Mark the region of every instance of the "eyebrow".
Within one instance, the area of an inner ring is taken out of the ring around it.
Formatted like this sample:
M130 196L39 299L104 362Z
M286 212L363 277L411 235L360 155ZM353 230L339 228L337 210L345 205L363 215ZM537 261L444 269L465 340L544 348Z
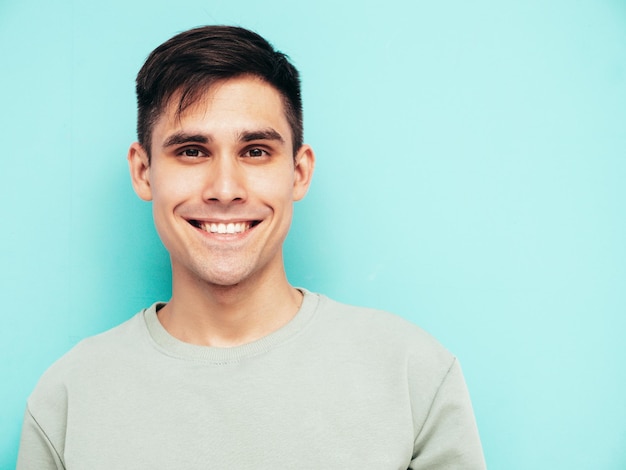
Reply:
M206 144L210 143L214 140L210 135L202 134L191 134L183 132L177 132L168 137L163 144L163 147L168 147L190 143L199 143ZM277 141L284 144L284 138L275 130L270 128L249 131L245 130L238 133L238 140L242 142L249 142L263 140Z
M190 134L182 132L179 132L172 135L164 142L163 147L167 147L189 143L201 143L205 144L209 143L213 140L210 136L201 134Z
M283 137L275 130L271 128L262 129L251 131L243 131L239 133L238 139L243 142L249 142L259 140L268 140L277 141L281 143L285 143Z

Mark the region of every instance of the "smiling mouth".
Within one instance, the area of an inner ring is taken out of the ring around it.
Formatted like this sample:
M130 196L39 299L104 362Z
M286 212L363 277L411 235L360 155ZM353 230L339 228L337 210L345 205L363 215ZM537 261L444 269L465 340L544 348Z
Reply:
M224 234L239 234L247 231L260 223L260 221L231 222L227 223L222 223L206 222L195 220L189 220L190 225L209 233Z

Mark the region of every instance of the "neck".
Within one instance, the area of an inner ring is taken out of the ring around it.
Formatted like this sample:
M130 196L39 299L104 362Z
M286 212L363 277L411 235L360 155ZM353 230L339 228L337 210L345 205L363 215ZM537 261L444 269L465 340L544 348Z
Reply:
M284 271L272 279L267 280L261 284L248 282L230 286L222 286L199 282L181 282L180 276L173 272L173 291L171 301L158 312L159 320L167 331L179 340L193 344L216 347L232 347L252 342L261 338L282 327L294 317L302 303L302 294L288 283Z

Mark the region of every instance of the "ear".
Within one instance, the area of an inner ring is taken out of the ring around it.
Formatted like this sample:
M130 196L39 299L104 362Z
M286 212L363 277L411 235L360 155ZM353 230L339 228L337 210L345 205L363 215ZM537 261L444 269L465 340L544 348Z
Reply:
M150 164L147 153L141 145L137 141L130 146L127 158L128 160L131 179L133 187L137 195L142 199L146 201L152 200L152 192L150 182Z
M304 198L310 185L314 170L315 162L315 156L312 149L309 145L305 144L300 147L296 155L294 162L295 166L294 171L294 180L293 197L294 201L298 201Z

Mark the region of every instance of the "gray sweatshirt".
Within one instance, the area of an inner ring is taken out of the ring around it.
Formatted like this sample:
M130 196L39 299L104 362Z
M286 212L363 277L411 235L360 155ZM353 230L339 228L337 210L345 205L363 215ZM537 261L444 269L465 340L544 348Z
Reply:
M441 469L478 470L486 467L466 385L458 361L428 334L405 320L385 312L339 304L323 296L306 292L300 311L287 325L258 341L233 348L211 348L184 343L169 335L157 318L158 303L114 329L79 343L45 373L28 401L18 459L17 470L210 469L303 469L332 470Z

